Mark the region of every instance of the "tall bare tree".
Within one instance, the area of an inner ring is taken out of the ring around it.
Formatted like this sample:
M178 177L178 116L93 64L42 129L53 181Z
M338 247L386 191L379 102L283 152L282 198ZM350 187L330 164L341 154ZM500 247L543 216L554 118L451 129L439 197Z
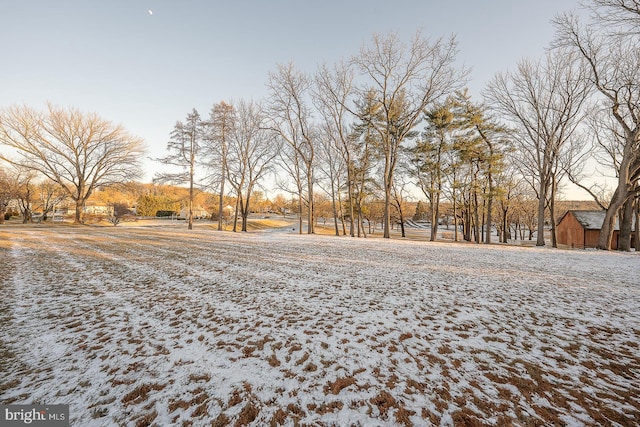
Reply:
M487 97L496 109L503 114L515 129L514 139L524 157L522 163L538 196L538 209L537 246L544 246L545 209L552 190L552 184L557 177L554 173L557 160L565 143L572 137L582 118L584 111L583 107L590 91L587 68L577 55L567 50L557 50L548 53L544 59L538 61L524 60L519 63L516 71L499 74L489 83L486 93Z
M350 114L346 107L352 95L354 86L354 75L348 64L340 63L331 68L321 65L316 74L316 89L314 95L315 102L326 124L326 128L331 130L327 135L342 158L342 162L346 169L346 186L349 212L350 236L355 237L355 194L354 187L356 179L354 167L355 163L354 154L356 150L355 141L349 131L349 124Z
M225 184L227 180L227 163L229 140L235 126L235 111L233 105L223 101L219 103L214 105L210 113L210 117L207 123L207 131L205 137L209 160L207 162L212 170L211 177L213 181L218 183L218 193L219 197L218 210L218 230L223 230L223 216L225 189Z
M325 122L320 131L318 151L318 169L323 179L318 180L318 185L331 199L332 212L334 221L335 235L340 236L338 220L342 223L344 234L346 234L346 230L344 230L344 216L342 213L341 193L343 186L343 182L347 180L348 174L348 168L344 159L341 149L344 146L339 142L341 138L333 123L329 122Z
M612 26L610 21L605 19L592 21L588 27L583 26L575 15L566 14L557 17L555 21L558 31L556 44L562 48L567 46L584 59L588 65L589 77L599 95L595 108L608 112L616 125L615 133L620 136L609 139L620 143L614 150L620 153L617 168L617 185L606 213L597 245L599 249L608 250L612 249L612 238L616 216L627 200L635 195L636 182L640 173L640 104L640 38L637 33L628 35L612 34ZM593 0L594 9L605 15L615 10L619 17L628 17L633 20L637 19L637 1L599 1ZM623 5L632 5L631 10L626 10ZM613 31L618 28L614 22Z
M429 104L456 90L463 81L464 74L456 70L453 65L457 51L457 44L454 37L448 39L440 38L432 41L423 37L418 31L409 44L404 43L396 32L384 36L374 35L370 46L364 46L358 55L353 58L353 63L358 71L365 77L366 81L358 90L360 99L364 99L372 93L380 107L381 119L371 123L382 141L382 152L384 160L383 175L384 196L383 237L390 238L390 221L393 181L401 145L419 121L423 111Z
M189 230L193 229L193 204L196 184L195 180L196 168L197 164L201 161L200 157L203 141L203 124L199 114L195 108L187 116L185 122L178 121L175 126L171 134L171 138L167 144L168 155L158 160L166 165L177 167L180 171L174 172L171 171L158 173L154 177L154 182L164 183L181 184L188 183L189 187L188 208L188 216L187 221Z
M120 125L116 125L101 118L95 113L85 114L74 108L63 109L48 103L46 111L42 112L25 106L12 106L0 112L0 143L15 149L16 158L11 158L7 155L0 155L0 158L12 164L34 170L60 185L76 204L75 223L83 223L83 209L87 200L97 187L117 184L135 179L140 176L140 162L145 150L142 139L130 134Z
M279 151L278 140L273 134L267 131L265 124L266 116L260 103L241 101L234 108L236 115L236 122L231 132L229 140L227 163L228 178L236 193L242 219L242 231L246 232L252 192L268 172L272 170L273 162ZM236 231L236 223L234 219L234 231Z
M270 90L270 128L277 133L293 152L291 157L300 163L297 169L303 173L306 186L304 195L300 192L299 199L305 199L307 204L307 232L310 234L314 233L314 209L313 205L315 156L316 146L310 103L311 78L295 68L293 63L285 65L279 64L276 70L269 73L268 86Z

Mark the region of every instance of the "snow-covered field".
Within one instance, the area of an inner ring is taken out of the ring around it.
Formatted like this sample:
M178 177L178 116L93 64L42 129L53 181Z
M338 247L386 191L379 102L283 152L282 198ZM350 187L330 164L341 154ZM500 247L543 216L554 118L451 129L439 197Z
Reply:
M0 403L70 404L71 426L151 425L166 426L278 425L638 425L640 421L640 253L629 254L372 239L359 239L266 232L243 234L165 227L57 227L0 229Z

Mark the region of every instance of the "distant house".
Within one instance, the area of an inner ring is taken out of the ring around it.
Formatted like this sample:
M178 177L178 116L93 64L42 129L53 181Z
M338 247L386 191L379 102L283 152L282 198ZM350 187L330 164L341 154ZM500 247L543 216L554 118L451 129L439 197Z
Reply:
M557 235L557 241L559 245L565 245L574 248L595 248L597 245L601 228L605 217L606 211L602 210L568 210L561 218L557 225L556 231ZM618 248L619 230L619 224L616 223L613 234L612 241L612 248Z
M199 206L193 206L192 210L194 219L205 219L209 217L209 213L203 208ZM181 219L188 219L189 211L189 209L185 207L181 209L179 215L178 213L178 218Z
M113 206L105 203L95 202L87 202L85 205L83 210L85 214L102 215L113 215Z

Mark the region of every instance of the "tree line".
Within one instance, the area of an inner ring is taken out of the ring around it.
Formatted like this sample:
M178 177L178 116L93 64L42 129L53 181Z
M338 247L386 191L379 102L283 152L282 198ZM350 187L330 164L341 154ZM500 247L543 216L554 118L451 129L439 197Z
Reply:
M621 222L620 248L629 250L632 223L640 216L638 197L640 190L640 3L636 0L591 0L583 6L590 12L586 23L570 12L555 17L556 37L542 58L525 58L511 71L497 74L484 88L480 102L472 99L466 89L470 72L456 65L458 49L455 37L427 38L419 31L407 42L396 33L375 36L348 60L319 66L314 73L303 72L292 63L278 65L267 77L268 97L261 101L218 102L204 120L195 108L173 127L165 157L157 160L170 167L153 178L156 183L188 184L190 205L198 188L215 189L220 201L233 194L242 230L246 230L252 192L264 185L266 175L278 170L277 189L296 198L301 233L305 217L307 233L314 233L317 191L329 197L335 233L365 237L365 207L371 200L381 200L383 237L389 238L394 216L403 226L405 201L417 191L427 200L432 240L436 240L443 202L451 209L457 241L459 230L464 240L491 243L494 227L501 241L509 240L514 202L526 193L537 199L536 225L537 245L545 245L545 224L550 217L552 245L556 245L555 231L556 201L564 183L569 181L587 190L606 212L598 247L610 250L616 218ZM141 142L112 125L100 127L95 117L49 107L48 115L23 107L10 107L0 114L0 142L15 149L19 157L2 156L5 161L35 171L60 185L80 207L96 186L130 179L141 152ZM586 172L593 163L616 176L616 187L608 194L600 180L586 185ZM69 121L81 118L82 127L56 123L54 117L66 115Z

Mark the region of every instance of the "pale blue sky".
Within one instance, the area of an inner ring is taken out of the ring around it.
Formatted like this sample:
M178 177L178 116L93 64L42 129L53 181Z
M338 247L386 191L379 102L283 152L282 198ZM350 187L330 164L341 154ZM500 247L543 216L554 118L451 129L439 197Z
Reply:
M332 63L356 53L374 32L398 31L406 39L419 28L429 37L456 34L459 42L459 61L472 69L470 87L473 96L479 101L481 90L494 73L512 68L524 57L540 57L554 34L550 20L558 13L578 8L577 0L460 0L451 2L426 0L315 0L234 0L0 0L0 108L20 102L42 109L46 101L99 113L102 117L124 125L129 131L144 138L153 157L162 156L173 125L195 107L205 117L213 104L223 100L245 98L261 99L266 96L267 73L277 64L291 61L303 70L311 72L322 62ZM147 181L151 179L151 162L147 162Z

